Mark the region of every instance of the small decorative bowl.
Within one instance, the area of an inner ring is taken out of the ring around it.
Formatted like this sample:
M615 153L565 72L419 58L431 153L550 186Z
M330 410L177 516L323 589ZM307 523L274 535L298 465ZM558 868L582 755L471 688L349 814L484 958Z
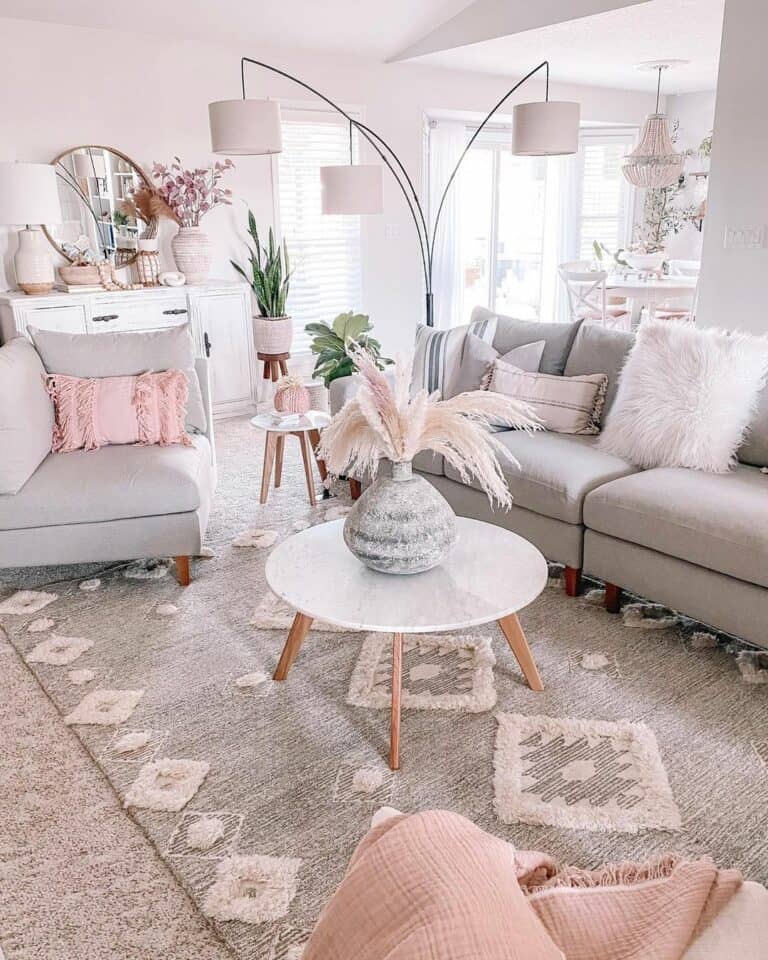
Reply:
M99 285L101 280L97 266L92 264L82 265L74 265L70 264L59 266L59 273L61 280L65 283L71 285Z

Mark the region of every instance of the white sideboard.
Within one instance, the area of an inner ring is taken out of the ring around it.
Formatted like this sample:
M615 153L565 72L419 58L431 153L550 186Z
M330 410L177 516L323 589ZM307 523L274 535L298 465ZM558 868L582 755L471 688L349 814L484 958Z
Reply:
M88 335L110 332L152 330L189 322L198 355L209 356L211 362L214 415L222 417L250 411L256 406L258 378L252 333L250 288L246 284L228 281L211 281L205 284L175 288L161 287L130 291L79 293L56 292L42 296L31 296L16 292L0 293L0 339L7 340L17 332L26 335L28 326Z

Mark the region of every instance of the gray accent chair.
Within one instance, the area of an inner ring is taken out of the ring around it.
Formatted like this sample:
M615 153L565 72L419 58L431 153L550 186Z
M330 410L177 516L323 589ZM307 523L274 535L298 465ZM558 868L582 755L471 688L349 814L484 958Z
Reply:
M768 489L768 478L760 469L768 466L768 386L746 441L738 451L739 464L729 475L714 475L688 469L642 469L598 449L598 438L541 433L532 436L511 430L497 434L521 466L502 465L515 502L509 511L493 510L484 494L473 485L464 484L442 458L420 455L415 465L460 514L504 526L534 543L548 559L565 565L565 590L571 597L580 591L582 571L606 582L606 607L612 612L619 612L622 588L673 608L690 617L764 647L768 647ZM545 339L547 372L569 376L605 372L610 379L603 420L610 415L621 369L634 340L634 335L589 324L541 324L500 316L493 346L502 353L514 346ZM354 390L354 377L333 384L332 411ZM472 319L487 315L489 311L477 310Z
M200 554L216 482L216 469L208 360L202 357L194 360L207 417L207 431L193 435L193 446L107 446L97 450L48 455L18 493L0 496L0 568L117 561L149 557L174 557L178 581L185 586L190 582L189 559Z

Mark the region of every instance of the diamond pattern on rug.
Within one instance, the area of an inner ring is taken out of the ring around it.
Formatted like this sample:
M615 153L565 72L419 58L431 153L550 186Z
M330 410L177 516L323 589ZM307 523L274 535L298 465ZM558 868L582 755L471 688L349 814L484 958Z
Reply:
M302 860L295 858L282 858L259 855L229 857L219 863L215 882L208 890L203 905L203 911L207 916L224 921L236 920L251 924L259 924L280 919L286 915L298 888L298 871Z
M209 771L209 763L186 759L162 759L147 763L140 769L137 778L126 793L124 806L159 811L175 812L181 810L194 796L202 784Z
M350 757L341 762L334 786L333 795L334 801L346 803L368 803L377 807L388 804L391 799L395 783L394 773L382 763L378 763L358 757Z
M83 669L68 671L67 676L70 683L76 686L82 686L92 681L97 674L92 670L85 668Z
M29 663L40 663L48 665L63 666L69 665L76 660L86 651L95 645L93 641L85 638L65 637L53 634L46 639L38 643L27 655L25 659Z
M139 701L144 694L144 690L117 690L97 689L88 693L69 715L64 718L65 724L98 725L116 725L125 721L130 717Z
M259 603L249 624L261 629L290 630L296 612L286 603L270 591L267 591ZM345 628L339 627L321 620L314 620L310 631L339 632L352 632Z
M250 528L238 534L233 540L231 544L235 547L244 548L267 548L272 546L277 540L279 535L278 531L273 529Z
M468 712L481 712L491 709L496 701L493 668L495 661L489 637L420 635L405 638L403 644L402 706L407 708L456 710ZM369 634L365 640L351 679L347 700L349 705L372 708L389 708L391 701L392 640L390 634Z
M751 741L752 746L759 759L766 768L768 768L768 740L762 741Z
M618 662L614 656L600 651L589 651L577 650L570 655L570 666L572 671L576 673L584 671L598 675L611 677L617 679L621 677Z
M269 956L268 960L301 960L307 943L311 934L311 930L298 928L290 924L286 924L279 929Z
M168 731L148 729L131 730L116 732L105 748L100 758L104 762L118 763L141 764L153 759L168 735Z
M653 732L643 724L625 721L611 722L499 713L494 765L495 808L500 820L507 824L518 822L588 830L633 833L647 829L679 830L681 826L679 810L675 804Z
M58 595L34 590L19 590L0 603L0 614L23 615L34 613L58 599Z
M240 832L243 820L243 815L230 812L203 812L196 811L184 813L170 836L166 851L169 856L211 860L221 859L229 854Z
M35 633L47 631L49 629L54 626L55 622L52 618L43 617L41 618L37 618L27 625L27 631L31 633Z

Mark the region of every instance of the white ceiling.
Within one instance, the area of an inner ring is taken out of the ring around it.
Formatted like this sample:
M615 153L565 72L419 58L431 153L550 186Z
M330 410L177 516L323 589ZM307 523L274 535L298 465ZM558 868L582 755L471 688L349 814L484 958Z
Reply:
M384 60L411 46L466 8L479 7L488 0L345 0L131 0L128 5L101 0L0 0L0 16L170 35L240 39L245 55L250 47L289 47L338 52ZM634 63L668 57L692 60L691 64L664 77L666 93L715 89L724 0L652 0L612 11L418 57L415 62L516 77L546 56L552 63L552 79L632 89L652 89L654 76L634 71ZM557 0L537 0L542 7ZM503 0L511 6L517 0Z
M551 60L552 79L638 90L655 89L657 75L633 69L638 62L669 58L691 60L690 64L664 74L663 90L669 94L716 89L724 0L650 0L652 1L578 19L418 57L415 61L451 68L518 76L544 58Z

